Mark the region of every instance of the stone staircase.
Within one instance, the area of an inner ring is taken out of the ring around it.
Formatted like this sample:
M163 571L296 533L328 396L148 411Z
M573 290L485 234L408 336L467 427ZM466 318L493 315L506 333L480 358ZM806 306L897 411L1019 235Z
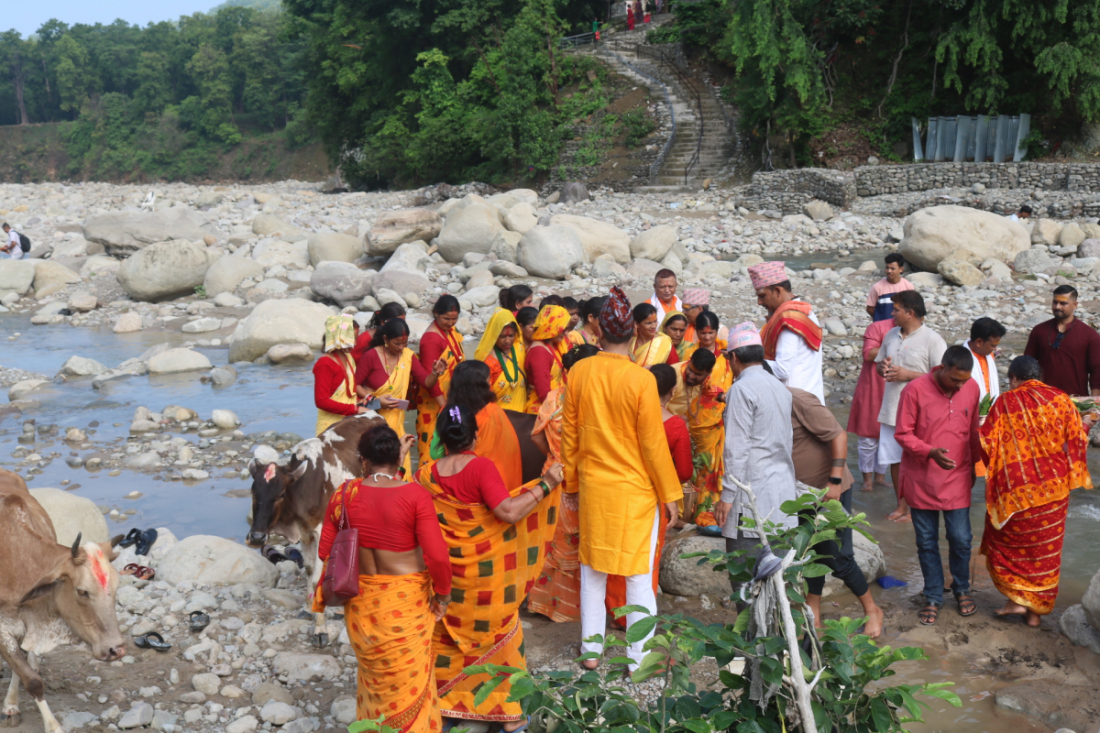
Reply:
M715 89L699 77L682 59L678 59L666 48L663 53L657 47L645 45L645 32L654 26L641 26L634 31L610 34L594 51L609 67L649 88L656 99L664 103L666 91L672 114L666 111L665 117L675 116L675 135L668 148L667 154L649 185L637 188L641 192L679 192L699 189L705 181L729 170L737 145L734 121L719 100ZM700 115L703 121L702 138L700 143ZM679 66L681 73L674 71L672 64ZM656 22L671 16L657 16Z

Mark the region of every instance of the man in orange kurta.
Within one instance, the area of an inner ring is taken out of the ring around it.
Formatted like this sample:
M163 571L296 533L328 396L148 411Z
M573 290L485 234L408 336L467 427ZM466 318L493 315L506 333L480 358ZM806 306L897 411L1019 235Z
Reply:
M661 509L667 513L671 527L678 516L677 502L683 494L667 445L655 379L647 370L629 361L629 344L633 326L629 302L621 290L614 287L600 315L603 352L578 363L570 372L566 389L561 448L566 490L577 495L579 507L581 582L581 640L606 633L604 601L608 574L626 576L626 605L638 605L656 614L656 602L651 576ZM637 668L651 634L629 646L632 670ZM602 653L602 644L582 642L581 653ZM627 614L628 627L645 616L640 613ZM585 661L585 667L596 668L598 660Z

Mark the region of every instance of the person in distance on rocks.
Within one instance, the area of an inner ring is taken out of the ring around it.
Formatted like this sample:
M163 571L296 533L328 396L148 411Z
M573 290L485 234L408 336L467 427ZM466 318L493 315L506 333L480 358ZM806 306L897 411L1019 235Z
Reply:
M944 580L939 544L939 519L942 512L949 548L949 566L952 577L951 588L961 616L970 616L978 609L970 593L970 564L972 535L970 521L971 491L975 482L974 465L980 454L978 426L978 387L971 378L974 359L967 347L957 345L944 350L938 367L908 383L902 391L897 410L895 436L903 451L900 474L902 495L909 506L924 583L925 606L919 612L920 624L934 625L943 604Z
M751 266L748 270L759 304L767 309L769 317L760 334L764 349L764 354L775 374L784 385L801 389L813 393L820 401L825 402L822 368L822 331L820 323L810 304L793 295L783 262L774 261Z
M1054 289L1052 297L1052 311L1054 318L1039 324L1031 332L1023 355L1032 356L1038 361L1044 375L1044 381L1072 396L1100 396L1100 333L1074 316L1078 300L1078 291L1070 285L1061 285Z
M654 293L647 302L657 310L657 322L661 323L669 312L682 311L683 303L676 294L678 283L675 273L671 270L666 268L658 271L654 280Z
M893 295L895 305L893 318L897 326L887 333L876 357L876 369L885 381L882 405L879 414L880 429L878 462L889 467L898 502L896 509L887 517L894 521L908 521L911 517L901 488L900 469L902 450L895 437L898 406L902 391L908 383L930 372L938 365L947 346L943 338L923 323L926 312L923 297L915 290L898 292Z
M1032 207L1027 204L1022 204L1018 212L1013 214L1008 217L1009 220L1017 223L1028 220L1031 216L1033 212Z
M0 247L0 251L7 253L11 259L22 259L24 255L19 235L7 222L2 225L4 233L4 242Z
M914 289L913 284L902 276L905 265L905 261L901 254L895 252L885 256L885 277L876 282L869 292L866 305L867 312L875 322L892 318L893 302L891 297L894 293Z

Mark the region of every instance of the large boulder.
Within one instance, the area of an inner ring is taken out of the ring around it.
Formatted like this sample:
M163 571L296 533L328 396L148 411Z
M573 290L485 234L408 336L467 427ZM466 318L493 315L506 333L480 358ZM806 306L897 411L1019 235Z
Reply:
M310 280L310 287L317 296L325 300L334 302L343 307L361 302L364 297L371 294L371 284L376 274L365 272L350 262L321 262L312 274Z
M1069 222L1063 226L1058 239L1058 245L1064 248L1077 248L1086 238L1086 234L1082 227L1074 222Z
M182 540L171 548L160 562L158 570L158 579L172 585L187 581L199 584L233 585L244 583L254 583L263 587L273 587L278 579L278 570L256 551L233 541L219 537L202 535L193 535Z
M518 264L527 270L532 276L561 280L565 279L575 267L586 262L585 253L578 234L572 228L552 225L548 227L538 226L527 232L521 239L517 248Z
M887 570L885 558L880 546L860 533L853 531L853 549L856 562L869 583L885 575ZM830 572L825 576L826 580L823 592L823 598L843 592L847 589L843 582Z
M30 261L12 260L5 257L0 257L0 293L13 292L23 295L31 288L36 273L34 265Z
M904 223L904 235L898 251L915 267L936 273L939 262L953 255L975 265L992 258L1011 263L1018 253L1030 247L1027 231L1020 225L996 214L960 206L949 205L932 207L920 210L909 216Z
M562 204L570 204L589 199L590 195L584 183L576 182L568 182L560 189L558 202Z
M501 221L499 212L496 207L484 203L472 202L460 208L456 206L447 215L441 231L435 242L442 257L449 262L461 262L465 254L471 252L486 254L497 235L505 229Z
M211 369L213 365L205 355L187 348L172 348L157 354L148 359L147 366L150 374L165 374L189 371Z
M377 298L380 290L389 290L397 293L402 296L411 293L420 294L430 286L430 280L421 272L413 272L397 269L383 270L372 281L373 294Z
M1030 241L1034 244L1046 246L1053 246L1057 244L1063 228L1063 223L1049 219L1038 219L1032 225L1030 236Z
M306 238L306 232L274 215L261 213L255 217L252 223L253 233L265 237L277 237L289 241L299 241Z
M32 488L29 492L42 506L49 516L54 527L58 542L71 547L79 532L83 542L107 543L110 538L108 527L103 515L94 502L87 498L54 488Z
M1082 604L1075 604L1064 611L1059 622L1059 626L1063 634L1075 645L1089 648L1094 654L1100 654L1100 633L1089 622Z
M635 258L640 258L659 262L665 258L677 241L677 232L674 227L667 225L660 225L640 233L630 242L630 253Z
M1077 258L1100 257L1100 238L1089 238L1084 240L1078 245L1077 252Z
M491 244L489 254L494 256L499 260L503 260L513 264L518 262L517 246L523 235L517 232L509 231L501 231Z
M668 541L662 553L659 578L663 593L684 596L699 596L704 594L717 598L729 597L731 591L728 574L723 571L716 571L713 565L705 561L700 565L700 558L683 559L682 555L699 552L706 553L713 551L726 552L723 538L707 537L691 532L685 532Z
M125 257L154 243L176 240L200 241L207 235L217 235L218 231L206 218L186 207L174 207L169 209L150 212L113 212L89 217L83 222L82 230L85 240L103 245L108 255Z
M429 242L439 236L443 226L443 219L439 214L428 209L414 208L383 212L374 222L364 241L366 253L372 256L386 255L394 252L400 245L417 241Z
M309 235L307 247L310 264L316 267L319 263L327 261L346 262L353 262L361 257L364 252L362 242L356 237L338 233L317 233Z
M428 247L423 240L400 244L383 266L380 272L387 272L393 270L398 270L406 272L421 273L425 271L429 262Z
M504 223L508 230L522 235L538 224L538 218L533 207L529 204L525 202L519 202L506 211L504 218Z
M79 273L82 278L91 278L106 275L113 275L117 273L121 265L121 261L115 258L104 255L94 255L87 258L82 265Z
M1054 267L1062 261L1050 257L1047 250L1041 246L1036 248L1024 250L1016 255L1014 259L1014 267L1017 273L1030 273L1043 272Z
M985 280L985 274L972 264L962 259L952 256L941 261L938 266L938 272L949 282L962 286L976 286Z
M81 377L94 376L106 371L107 367L95 360L77 355L73 355L62 366L58 374L67 377Z
M203 288L208 298L213 298L222 293L233 293L243 281L249 278L258 279L264 273L264 268L256 261L243 256L232 255L219 258L210 267L204 275Z
M310 265L308 242L304 241L291 242L280 240L265 240L257 244L254 248L252 254L253 259L265 269L280 265L285 266L288 270L297 269L304 269Z
M59 262L52 260L33 260L35 275L33 284L36 291L41 291L48 287L56 285L62 286L81 282L80 275Z
M1087 619L1094 629L1100 630L1100 570L1092 578L1088 588L1082 598L1081 602Z
M175 298L194 293L195 288L203 284L206 272L218 257L203 244L184 240L176 240L152 244L136 252L123 263L117 275L119 282L133 300L155 302Z
M620 264L628 264L631 259L631 240L629 235L614 225L586 217L559 213L551 218L551 224L570 227L576 231L583 247L588 261L593 262L602 255L609 254Z
M265 301L256 306L252 313L239 324L229 340L229 362L253 361L266 353L272 346L283 343L306 343L312 349L320 349L323 345L324 322L334 313L328 307L304 299L293 298Z

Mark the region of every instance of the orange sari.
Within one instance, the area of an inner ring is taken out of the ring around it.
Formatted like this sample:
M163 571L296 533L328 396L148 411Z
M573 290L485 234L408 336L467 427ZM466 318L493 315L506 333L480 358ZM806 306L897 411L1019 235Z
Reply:
M1057 389L1033 379L998 397L980 431L982 450L987 456L986 505L985 529L980 552L986 556L989 573L997 589L1010 600L1043 616L1052 612L1057 595L1069 493L1076 488L1093 488L1086 457L1088 442L1079 413L1069 397Z
M717 358L710 376L699 387L684 387L685 398L689 401L686 415L692 443L695 471L688 484L695 491L694 504L691 508L684 506L687 514L686 520L700 526L715 526L713 508L720 499L722 490L721 480L724 473L724 449L725 445L724 418L725 402L717 399L727 393L734 381L727 359L722 355L727 343L718 339L715 346ZM693 345L687 358L700 347Z

